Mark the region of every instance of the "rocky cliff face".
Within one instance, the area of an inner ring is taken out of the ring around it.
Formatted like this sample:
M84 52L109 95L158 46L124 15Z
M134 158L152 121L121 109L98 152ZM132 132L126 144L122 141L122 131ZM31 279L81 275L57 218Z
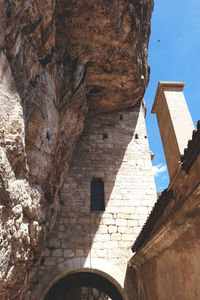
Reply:
M39 263L46 236L53 226L59 206L59 192L68 171L71 154L76 141L83 130L85 116L132 106L142 97L148 82L147 48L150 31L150 19L154 0L99 0L75 0L71 1L61 0L0 0L0 162L0 264L0 299L24 299L25 292Z

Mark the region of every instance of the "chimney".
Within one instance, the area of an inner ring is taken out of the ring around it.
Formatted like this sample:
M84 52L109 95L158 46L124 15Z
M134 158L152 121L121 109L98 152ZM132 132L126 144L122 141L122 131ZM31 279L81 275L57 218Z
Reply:
M188 140L192 138L192 133L195 128L183 94L184 83L180 82L159 82L158 85L157 90L152 109L152 113L156 114L165 155L168 168L169 175L171 181L178 167L178 161L180 161L180 155L184 153L184 150L187 146Z

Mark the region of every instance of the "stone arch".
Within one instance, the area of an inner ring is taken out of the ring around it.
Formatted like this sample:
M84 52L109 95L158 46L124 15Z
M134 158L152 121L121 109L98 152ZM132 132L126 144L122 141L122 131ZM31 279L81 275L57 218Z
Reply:
M85 268L75 271L69 273L64 277L55 282L55 284L49 289L44 297L44 300L50 300L60 298L61 294L63 296L67 290L67 295L71 288L76 288L81 286L84 287L91 287L103 292L107 295L112 299L117 300L124 300L123 293L119 287L117 283L114 284L114 280L106 275L106 274L99 270Z
M123 300L127 300L127 297L124 291L123 287L124 277L119 268L110 264L108 260L100 259L92 259L92 263L88 257L88 259L78 258L73 258L57 265L53 267L38 278L37 282L37 286L34 286L34 291L32 291L30 299L33 300L44 300L45 296L50 289L55 284L60 280L69 275L82 272L87 272L99 275L100 276L108 281L118 290L121 295Z

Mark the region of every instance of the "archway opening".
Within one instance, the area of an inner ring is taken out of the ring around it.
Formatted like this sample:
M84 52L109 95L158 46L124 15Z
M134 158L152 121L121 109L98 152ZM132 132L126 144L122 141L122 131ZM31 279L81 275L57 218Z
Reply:
M93 300L97 299L101 300L105 299L119 300L123 300L123 298L116 286L107 279L100 275L95 273L89 272L75 272L77 273L70 274L56 282L50 289L45 296L44 300Z

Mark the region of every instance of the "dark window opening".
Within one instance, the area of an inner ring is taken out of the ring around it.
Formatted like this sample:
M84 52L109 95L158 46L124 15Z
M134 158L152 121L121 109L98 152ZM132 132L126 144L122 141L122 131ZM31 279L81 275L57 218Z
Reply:
M135 139L138 139L139 138L137 133L136 135L135 133Z
M123 116L124 115L120 114L120 120L123 120Z
M102 179L93 179L91 182L91 211L103 211L105 210L104 197L104 183Z

